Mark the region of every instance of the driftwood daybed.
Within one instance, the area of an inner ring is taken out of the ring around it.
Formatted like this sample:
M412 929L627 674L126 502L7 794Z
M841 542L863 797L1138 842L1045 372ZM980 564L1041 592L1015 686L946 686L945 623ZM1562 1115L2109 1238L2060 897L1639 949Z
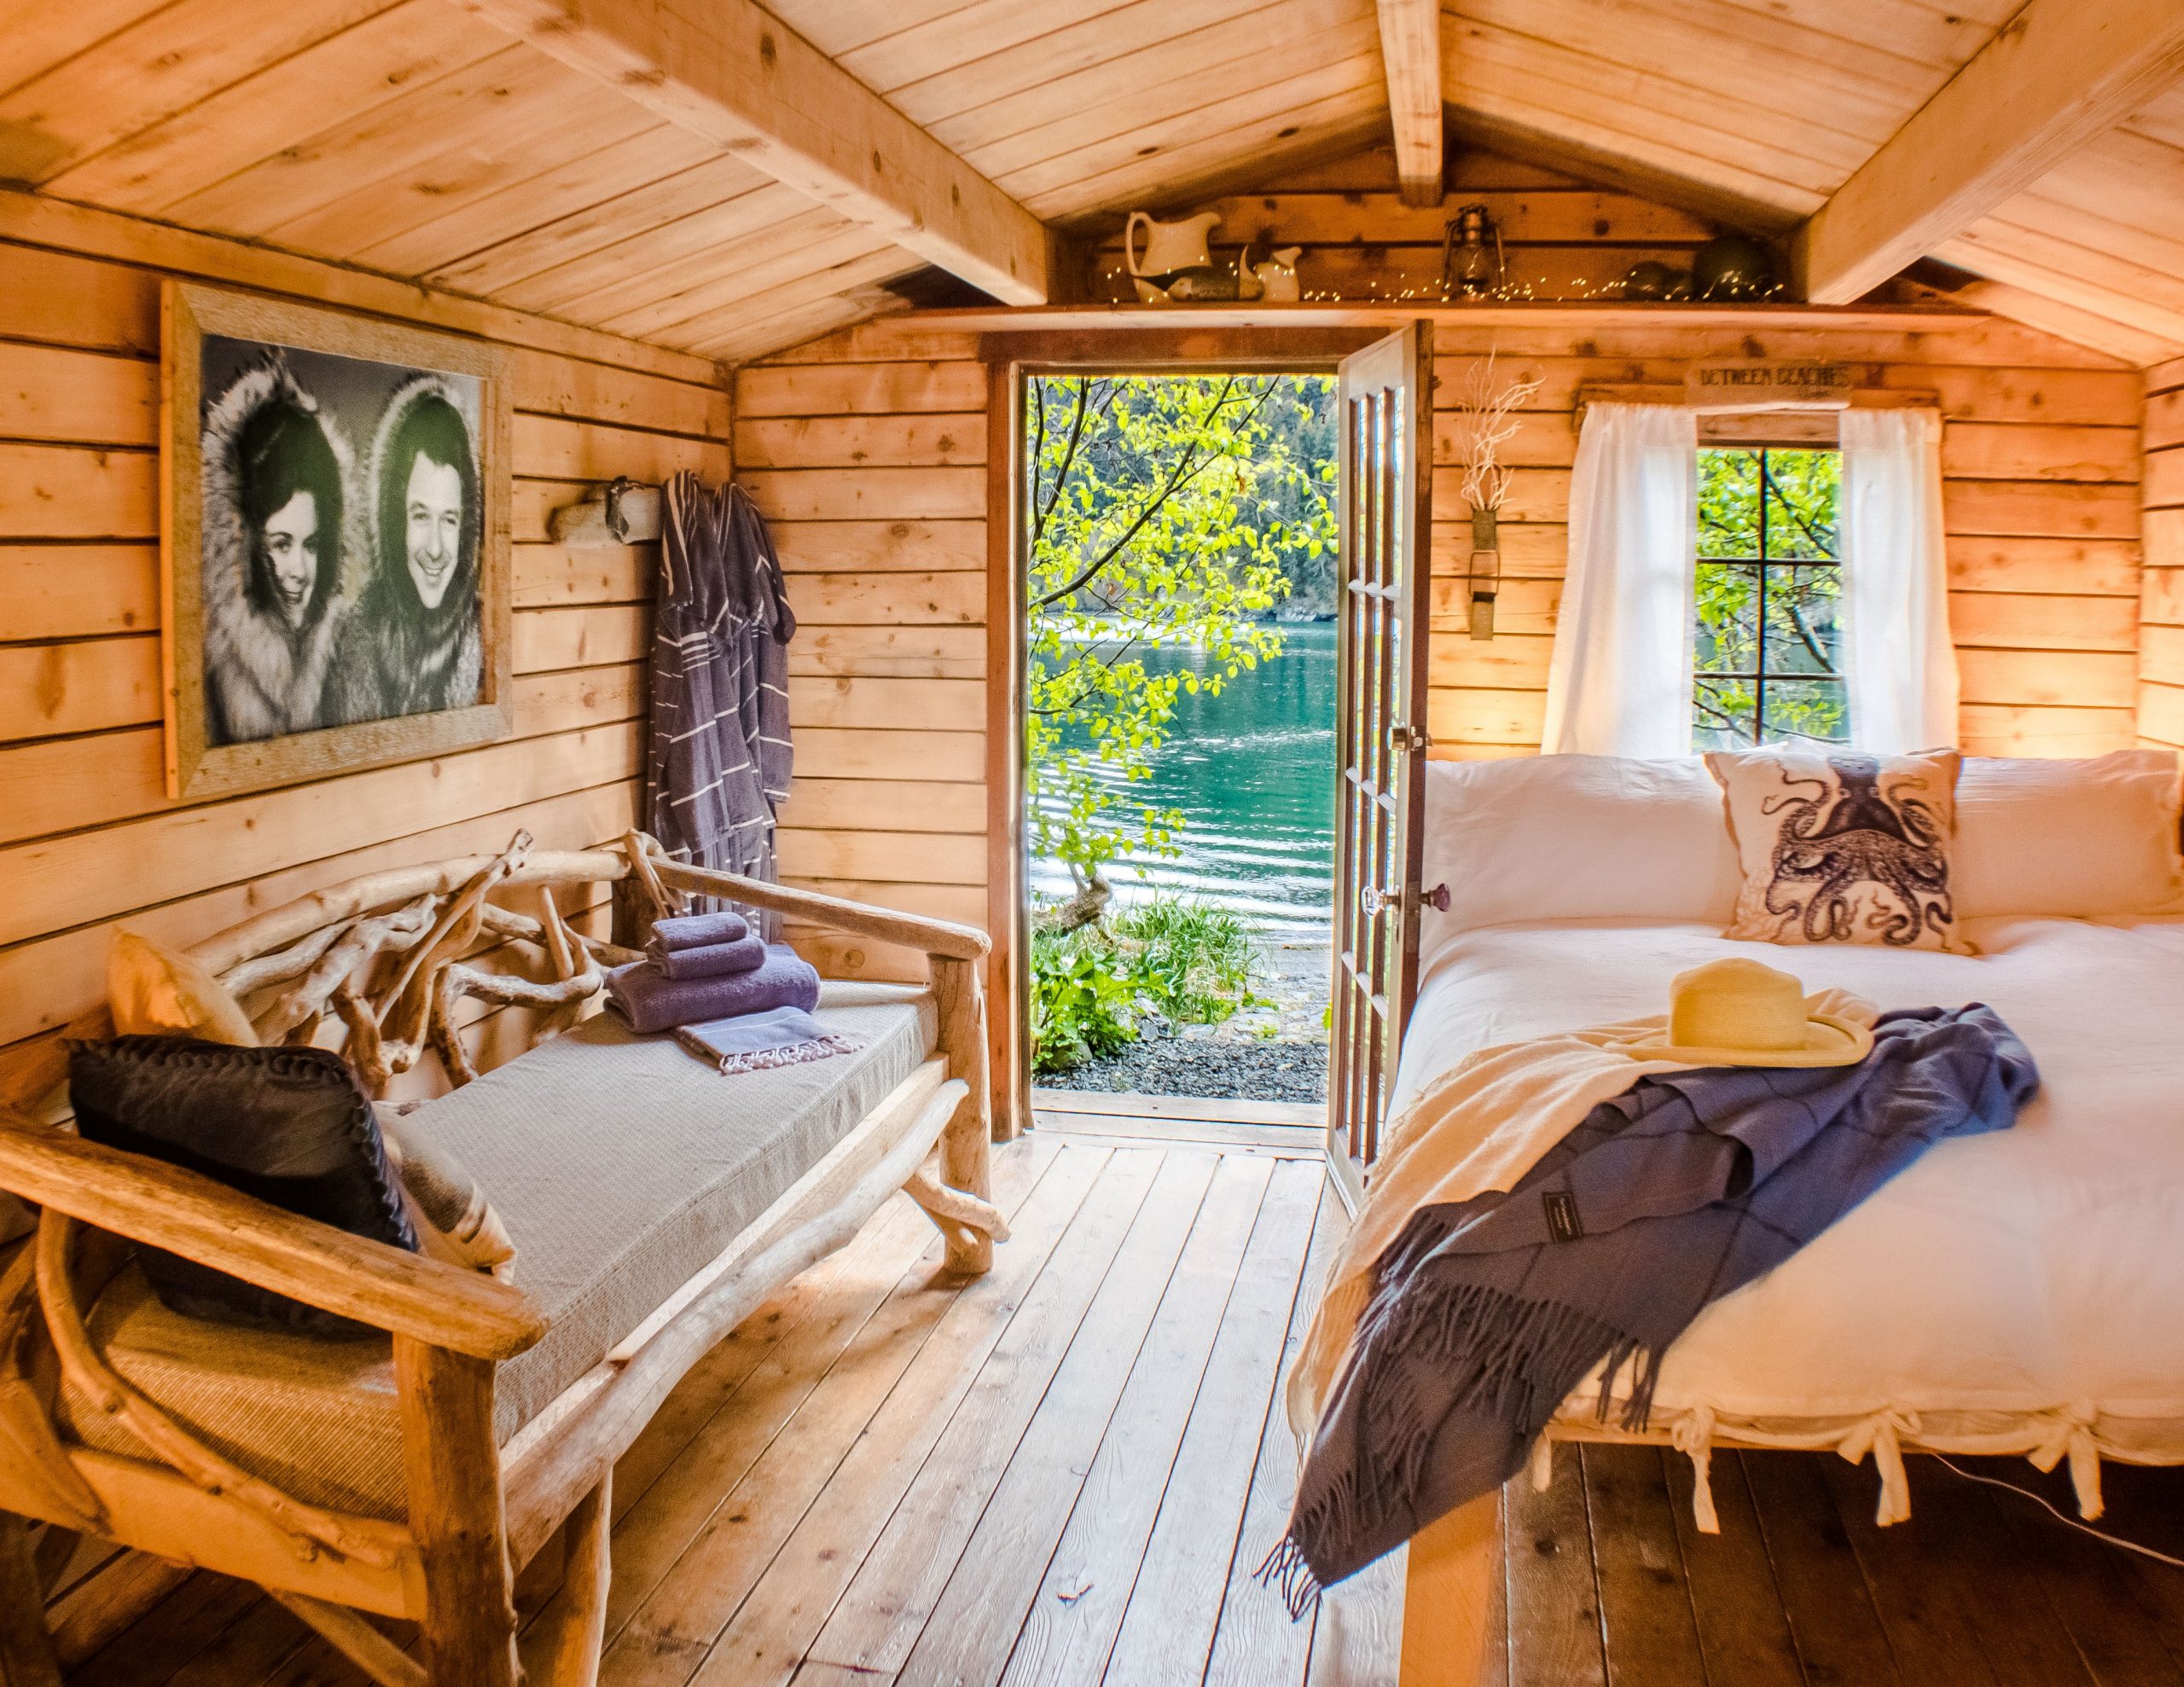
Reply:
M98 1146L26 1114L64 1075L58 1053L0 1104L0 1185L39 1209L36 1232L0 1267L0 1673L12 1684L55 1682L36 1594L75 1534L90 1535L258 1582L383 1684L466 1687L595 1681L605 1612L613 1470L680 1377L776 1286L841 1244L898 1188L932 1215L953 1270L983 1272L1004 1228L987 1200L990 1114L978 930L682 866L638 834L611 850L463 858L356 878L250 919L190 951L253 1006L261 1036L305 1040L326 1014L340 1019L346 1052L375 1093L431 1046L458 1088L425 1105L420 1122L468 1162L517 1242L512 1283L317 1225L167 1163ZM456 1036L464 998L549 1010L590 997L622 949L575 933L560 916L554 890L628 879L644 919L695 893L927 954L930 988L829 985L820 1012L865 1046L827 1061L723 1078L662 1038L640 1039L601 1014L479 1078ZM145 1291L128 1244L155 1245L391 1336L336 1342L181 1319ZM518 1643L513 1576L566 1524L566 1620ZM462 958L496 939L545 960L544 981L496 972ZM421 1661L359 1613L417 1620ZM103 1014L70 1028L77 1036L111 1034ZM491 900L515 890L539 911L528 915ZM27 1518L51 1525L35 1549Z

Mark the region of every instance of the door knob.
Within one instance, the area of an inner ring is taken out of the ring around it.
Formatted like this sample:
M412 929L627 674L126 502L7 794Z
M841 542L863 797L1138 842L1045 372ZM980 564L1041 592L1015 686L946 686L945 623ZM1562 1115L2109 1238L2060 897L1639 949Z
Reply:
M1412 890L1406 898L1414 908L1431 907L1438 912L1446 913L1450 906L1450 894L1447 884L1442 883L1430 889ZM1397 906L1397 898L1376 886L1367 886L1360 891L1359 904L1362 912L1368 918L1374 918Z

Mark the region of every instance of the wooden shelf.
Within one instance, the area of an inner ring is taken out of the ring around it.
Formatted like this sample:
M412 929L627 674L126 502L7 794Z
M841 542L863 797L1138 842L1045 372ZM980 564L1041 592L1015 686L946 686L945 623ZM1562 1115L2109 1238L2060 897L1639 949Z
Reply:
M1346 301L1291 304L1220 304L1153 306L1132 304L926 310L885 319L892 328L986 333L1214 328L1312 328L1391 326L1418 320L1467 327L1598 328L1676 325L1699 329L1840 329L1929 331L1978 327L1995 320L1987 312L1938 305L1823 306L1802 304L1640 304L1616 301L1459 305L1418 303Z

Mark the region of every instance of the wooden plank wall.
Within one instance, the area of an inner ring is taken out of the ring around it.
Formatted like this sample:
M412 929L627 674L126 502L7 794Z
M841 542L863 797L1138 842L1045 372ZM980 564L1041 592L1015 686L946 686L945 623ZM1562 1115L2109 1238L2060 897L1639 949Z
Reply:
M1188 212L1217 211L1222 219L1212 237L1220 267L1231 267L1246 241L1256 241L1258 257L1274 246L1302 246L1299 277L1306 299L1440 301L1445 225L1461 205L1484 204L1500 227L1513 297L1556 301L1611 298L1632 265L1649 258L1687 270L1693 251L1714 234L1713 224L1685 212L1484 151L1463 150L1448 164L1448 198L1438 208L1407 207L1397 194L1392 149L1380 146L1287 175L1276 185L1189 206ZM1085 298L1105 300L1134 300L1119 228L1090 252Z
M684 467L721 478L729 472L729 393L707 363L630 346L632 368L603 361L613 343L544 322L516 345L514 454L515 732L509 739L455 755L216 802L178 805L165 797L161 775L157 534L159 275L152 267L14 241L0 241L0 1046L47 1031L99 1001L108 934L122 921L169 942L191 942L249 913L357 871L500 846L521 826L544 847L579 847L619 835L636 815L653 548L566 550L545 542L549 511L617 472L653 480ZM308 298L311 268L231 244L148 235L169 267L217 281L253 279L253 266L277 262ZM423 321L433 321L432 301L410 290ZM326 272L329 291L349 272Z
M2143 536L2145 560L2141 596L2138 731L2144 742L2184 748L2184 359L2154 367L2146 374Z
M735 444L740 479L771 523L799 628L789 652L796 774L777 841L781 876L792 883L985 927L987 374L975 336L921 334L873 326L849 329L738 373ZM793 929L790 937L836 976L922 979L922 956Z
M1961 739L1972 753L2070 756L2100 754L2133 742L2138 694L2140 376L2115 361L1999 319L1926 333L1814 332L1722 333L1681 328L1665 313L1660 327L1584 332L1560 329L1438 332L1437 404L1446 407L1472 362L1493 351L1506 374L1542 382L1504 460L1519 467L1502 525L1504 581L1492 641L1471 641L1462 629L1469 511L1458 495L1451 416L1437 413L1436 608L1431 728L1438 755L1463 758L1531 753L1538 748L1554 622L1565 562L1567 503L1576 444L1575 397L1587 382L1681 384L1687 362L1708 357L1815 357L1852 362L1861 385L1937 392L1942 407L1951 620L1962 672Z

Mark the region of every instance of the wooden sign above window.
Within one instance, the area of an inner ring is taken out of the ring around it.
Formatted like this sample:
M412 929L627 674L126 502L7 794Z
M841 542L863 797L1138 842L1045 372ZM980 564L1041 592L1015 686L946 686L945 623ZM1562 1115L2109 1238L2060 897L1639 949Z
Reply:
M1710 410L1748 409L1806 409L1821 407L1841 407L1849 404L1856 383L1851 368L1844 363L1809 360L1719 359L1693 362L1685 372L1685 403L1692 408Z
M1847 408L1934 408L1940 401L1934 390L1843 386L1819 402L1781 398L1762 403L1731 397L1734 389L1708 388L1709 397L1699 397L1692 380L1683 384L1588 383L1578 387L1573 408L1572 429L1581 432L1587 409L1594 403L1650 403L1687 408L1697 412L1699 443L1704 445L1815 447L1837 443L1839 412ZM1808 362L1780 364L1784 368L1850 368ZM1700 368L1731 368L1727 362L1691 366L1693 379Z

